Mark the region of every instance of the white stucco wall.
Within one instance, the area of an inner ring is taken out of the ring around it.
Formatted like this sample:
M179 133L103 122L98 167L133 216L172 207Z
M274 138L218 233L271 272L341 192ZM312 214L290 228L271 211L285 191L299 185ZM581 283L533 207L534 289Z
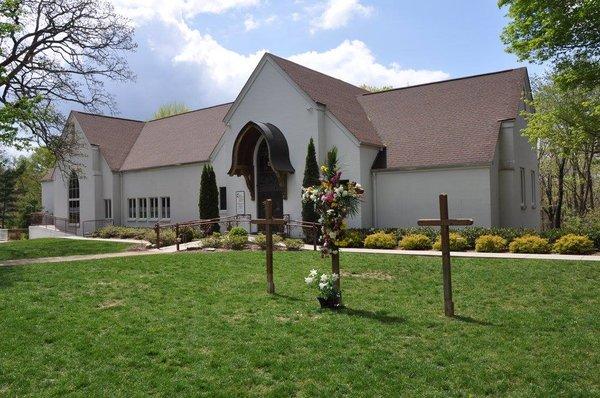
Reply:
M290 214L292 219L301 219L301 188L304 171L306 152L309 139L313 138L316 146L318 162L322 163L324 153L334 145L338 147L344 178L357 180L362 183L361 176L369 174L360 169L361 150L355 138L343 130L334 117L321 106L315 103L293 84L289 77L267 59L257 73L255 78L241 98L237 107L233 110L226 130L212 157L212 163L215 170L218 186L227 186L227 211L221 213L231 215L236 214L235 192L240 191L245 192L245 212L256 218L257 210L257 202L252 200L243 178L226 175L230 167L233 144L240 130L250 121L271 123L279 128L286 138L289 149L291 162L296 172L288 176L287 187L288 198L283 203L284 214ZM360 226L361 216L351 221L349 225ZM373 155L366 149L364 157L368 159Z
M457 217L474 218L475 225L486 226L491 226L490 174L489 167L479 168L459 168L404 171L379 171L372 173L375 187L375 227L391 227L416 226L419 218L439 218L439 193L448 193L449 213L451 217Z
M539 193L539 171L537 157L528 140L522 136L521 131L525 126L525 120L519 116L516 120L503 123L500 134L500 144L498 168L499 204L499 225L505 227L526 227L539 230L541 219L539 209L540 198ZM520 171L522 167L525 171L525 205L521 207L521 182ZM532 190L531 171L535 171L536 185Z
M199 219L198 202L199 196L200 180L203 164L193 164L123 172L121 176L122 180L122 197L120 211L122 215L122 224L129 226L146 227L152 227L159 219L128 219L128 198L143 198L158 197L160 203L160 197L170 197L171 216L170 220L162 219L161 222L169 222L173 223ZM149 213L149 199L147 199L147 208Z
M50 213L54 213L54 191L53 193L54 181L42 181L41 185L42 189L42 205L43 211Z

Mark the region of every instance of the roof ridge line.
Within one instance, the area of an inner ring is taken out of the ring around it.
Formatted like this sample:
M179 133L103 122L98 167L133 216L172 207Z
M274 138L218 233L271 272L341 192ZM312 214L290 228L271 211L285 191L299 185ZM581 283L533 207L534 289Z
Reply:
M516 68L513 68L490 72L478 74L459 77L425 83L417 84L404 87L399 87L386 90L365 93L358 96L366 96L380 94L389 92L409 89L419 87L430 85L439 84L461 80L487 76L496 74L505 73L516 71L522 69L526 69L526 67L520 67Z
M296 65L309 70L315 73L322 75L331 79L337 80L343 83L368 92L369 91L359 86L357 86L353 84L341 79L327 74L314 69L308 67L299 63L292 61L286 58L281 57L272 53L266 52L266 54L273 57L278 58ZM360 94L363 95L365 94Z
M227 102L202 108L187 111L172 115L166 116L159 118L146 121L145 123L148 123L165 119L173 117L200 111L218 107L234 103L230 101L231 102Z
M95 113L83 111L73 110L70 112L74 113L78 113L86 115L101 117L116 119L127 121L131 121L141 123L146 123L145 121L136 119L122 117L109 115L106 115Z

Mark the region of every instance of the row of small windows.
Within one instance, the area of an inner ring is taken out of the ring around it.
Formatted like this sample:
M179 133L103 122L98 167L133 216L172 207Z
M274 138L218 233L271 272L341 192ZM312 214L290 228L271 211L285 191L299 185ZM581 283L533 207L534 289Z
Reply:
M525 168L520 168L520 190L521 206L523 209L527 207L527 197L526 191L527 193L526 182L526 173ZM530 184L531 192L530 190L531 198L531 207L534 208L536 207L537 187L537 181L535 171L531 169L530 174Z
M128 198L128 219L171 219L171 210L170 197L151 197L149 198Z

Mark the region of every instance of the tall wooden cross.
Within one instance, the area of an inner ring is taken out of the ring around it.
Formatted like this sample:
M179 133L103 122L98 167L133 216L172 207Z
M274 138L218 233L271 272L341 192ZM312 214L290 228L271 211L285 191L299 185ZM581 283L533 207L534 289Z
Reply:
M275 294L275 289L273 275L273 251L272 226L283 225L288 221L281 219L274 219L272 215L272 199L268 199L264 202L265 210L265 219L250 220L252 224L263 225L265 226L266 243L266 261L267 283L267 292L271 294Z
M439 195L440 219L422 219L418 221L418 225L423 226L440 226L441 231L442 265L444 296L444 314L449 317L454 317L454 304L452 298L451 265L450 255L449 226L465 226L474 224L472 219L449 219L448 212L448 207L447 194L443 193Z

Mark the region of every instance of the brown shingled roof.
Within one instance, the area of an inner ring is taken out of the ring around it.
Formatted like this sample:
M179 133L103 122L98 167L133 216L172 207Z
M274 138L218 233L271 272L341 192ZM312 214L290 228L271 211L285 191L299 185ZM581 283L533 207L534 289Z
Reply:
M121 171L207 161L209 157L225 130L225 126L222 120L230 107L231 103L211 107L150 121L145 124L138 138L122 166Z
M362 143L381 146L382 142L373 126L368 120L364 110L358 101L357 97L369 91L324 74L271 54L268 54L313 101L326 105L327 109Z
M432 83L359 96L359 100L377 131L387 149L387 168L411 168L490 163L493 159L498 138L501 121L516 118L523 91L527 84L527 72L524 67L505 71Z
M102 155L108 164L111 170L118 171L121 167L144 126L144 122L128 119L91 114L77 111L73 111L72 114L80 125L86 137L91 144L98 146Z

